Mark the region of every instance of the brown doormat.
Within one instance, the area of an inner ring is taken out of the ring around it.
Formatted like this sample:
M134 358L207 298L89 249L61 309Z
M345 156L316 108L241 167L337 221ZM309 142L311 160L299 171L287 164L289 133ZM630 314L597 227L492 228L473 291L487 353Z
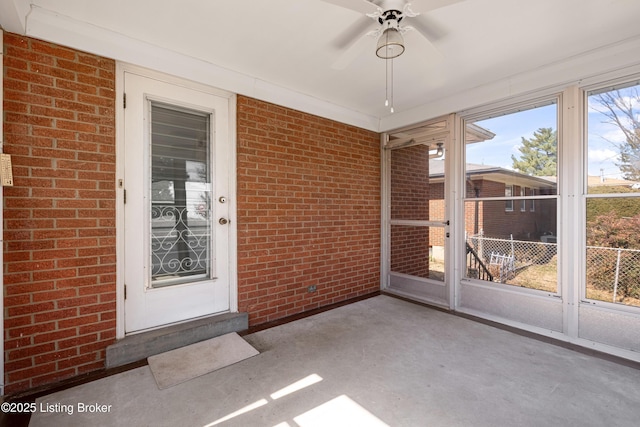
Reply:
M257 355L260 353L236 333L230 333L218 337L149 357L148 363L159 389L165 389L198 377Z

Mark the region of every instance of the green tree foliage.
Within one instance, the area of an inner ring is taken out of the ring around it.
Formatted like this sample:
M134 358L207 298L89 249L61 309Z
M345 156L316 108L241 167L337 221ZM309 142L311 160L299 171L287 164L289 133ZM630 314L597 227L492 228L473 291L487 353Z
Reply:
M617 165L623 174L624 179L635 181L640 181L640 95L639 86L606 92L594 96L595 104L593 108L607 118L604 123L609 123L617 126L624 135L624 142L618 143L612 142L618 149L619 153Z
M540 128L534 132L533 137L529 139L522 137L521 146L518 148L521 154L518 159L513 155L511 156L513 169L525 174L535 176L555 176L557 169L557 132L551 128Z

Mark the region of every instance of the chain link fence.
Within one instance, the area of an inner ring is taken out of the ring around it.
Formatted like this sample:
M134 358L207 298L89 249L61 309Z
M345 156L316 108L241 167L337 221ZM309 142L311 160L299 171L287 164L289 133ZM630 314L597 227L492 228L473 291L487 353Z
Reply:
M587 283L587 298L636 305L640 295L640 250L588 246L586 253Z
M485 237L482 235L468 236L467 242L473 249L484 265L495 281L503 283L511 283L519 273L531 266L538 265L547 265L555 262L557 243L526 241ZM551 241L555 240L555 236L545 236Z
M467 236L468 253L467 258L467 277L475 278L554 292L557 292L557 246L554 236L543 236L544 242L492 238L481 235ZM640 305L640 250L617 248L586 246L586 298L625 304Z

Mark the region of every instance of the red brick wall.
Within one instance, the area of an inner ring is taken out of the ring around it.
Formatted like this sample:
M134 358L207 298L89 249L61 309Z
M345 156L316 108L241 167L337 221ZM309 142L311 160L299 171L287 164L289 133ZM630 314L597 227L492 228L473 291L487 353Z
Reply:
M271 104L240 96L237 103L238 175L238 274L239 310L249 312L251 325L255 325L379 290L380 218L380 178L379 135L375 133ZM317 292L308 293L308 286L317 286Z
M504 199L499 201L490 201L478 202L478 232L483 232L486 237L499 238L508 238L512 235L516 240L537 240L545 232L552 232L557 235L556 219L557 209L555 200L535 200L535 209L531 212L531 201L527 199L524 212L521 208L521 200L513 200L513 211L506 211ZM478 189L480 197L505 197L505 184L484 179L473 181L473 187L467 184L467 198L473 198L475 194L474 188ZM466 231L470 234L474 234L475 216L475 203L470 200L465 203ZM513 185L513 196L521 196L521 186ZM529 189L524 192L530 196ZM538 196L542 190L537 189Z
M531 211L531 200L526 201L525 210L521 211L521 201L513 200L513 211L505 211L505 201L473 201L477 189L479 197L504 197L506 184L483 179L466 183L466 197L471 200L465 201L465 231L469 236L483 232L486 237L501 238L509 238L512 234L515 239L526 240L537 240L545 232L551 232L557 235L556 218L557 211L555 200L535 200L535 210ZM432 219L444 218L443 183L430 184L431 191L430 214ZM440 229L436 234L433 229L430 238L430 246L443 246L444 237ZM513 185L513 196L520 196L521 187ZM526 196L531 196L531 189L527 188L524 192ZM541 190L537 189L535 194L540 195Z
M4 188L4 227L5 381L7 394L104 367L105 347L115 339L115 134L114 61L13 34L4 33L4 151L12 155L15 186Z
M14 187L4 188L4 230L5 376L6 392L10 394L104 367L105 349L115 339L115 262L115 61L13 34L4 33L4 149L13 156ZM244 97L238 97L238 209L239 309L250 313L251 324L258 324L379 290L380 212L380 171L378 134ZM309 285L317 286L317 292L306 292Z
M429 201L430 197L429 174L429 147L423 144L391 151L391 169L390 173L391 187L391 218L395 220L430 220ZM391 229L391 271L428 278L429 274L429 227L411 227L402 225L393 225Z

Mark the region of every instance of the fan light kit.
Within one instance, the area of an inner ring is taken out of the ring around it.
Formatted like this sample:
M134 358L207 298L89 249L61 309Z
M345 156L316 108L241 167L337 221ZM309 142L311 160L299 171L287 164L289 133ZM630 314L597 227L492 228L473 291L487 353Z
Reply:
M393 96L393 59L401 55L405 50L404 40L402 33L414 29L409 26L401 26L400 23L404 16L411 17L415 17L419 15L411 10L411 4L403 0L397 1L383 1L371 2L379 5L376 12L366 15L378 21L380 25L378 29L367 33L369 35L378 37L376 49L376 55L380 58L386 60L385 107L390 107L390 112L394 113Z
M380 17L380 22L384 28L377 42L376 55L383 59L391 59L399 56L405 51L404 40L399 30L399 20L397 16L402 14L399 11L390 11L384 12L385 20Z
M366 15L372 18L377 19L381 26L378 30L368 33L373 36L379 36L376 48L376 54L379 58L387 60L385 74L386 72L386 79L385 90L386 94L385 101L385 107L390 107L390 112L394 113L393 98L393 59L399 56L405 51L404 40L401 33L412 29L412 27L401 27L400 23L405 13L411 17L418 16L410 8L410 3L404 4L404 12L395 9L383 10L380 7L376 13Z
M337 46L346 51L334 65L336 69L341 69L358 56L361 50L353 47L367 47L366 36L377 37L375 55L386 61L386 81L385 86L386 94L385 104L393 114L393 59L398 57L405 52L405 42L402 34L410 30L415 30L423 36L427 43L432 43L443 37L446 33L438 23L424 14L436 9L449 6L465 0L413 0L419 13L412 11L410 0L322 0L332 4L362 13L361 18L347 29L339 39ZM373 19L378 24L377 28L367 30L371 23L369 19ZM411 19L412 26L400 24L406 18ZM375 7L374 11L370 14L371 7Z

